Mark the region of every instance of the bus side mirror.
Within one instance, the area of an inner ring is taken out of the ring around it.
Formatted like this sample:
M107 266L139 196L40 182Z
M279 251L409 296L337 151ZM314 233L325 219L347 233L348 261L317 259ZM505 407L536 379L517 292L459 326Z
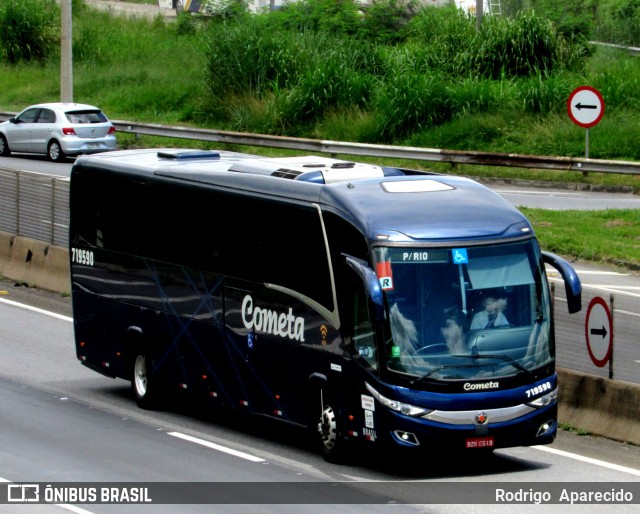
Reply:
M542 251L543 262L552 265L560 274L564 281L569 313L575 313L580 311L582 306L581 299L581 282L574 268L564 259L552 253Z
M348 265L352 268L362 281L368 297L369 302L373 305L375 318L378 320L384 319L384 303L382 289L378 278L374 271L369 267L365 261L354 257L343 254Z

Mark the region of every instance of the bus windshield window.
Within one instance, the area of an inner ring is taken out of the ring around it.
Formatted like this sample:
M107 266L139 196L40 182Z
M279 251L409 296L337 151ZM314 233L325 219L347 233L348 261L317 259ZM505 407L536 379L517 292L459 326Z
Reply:
M376 249L376 271L386 298L391 337L383 350L388 370L413 376L420 380L446 380L496 378L531 372L551 361L553 352L550 339L550 303L538 248L534 240L519 243L477 247L431 248L399 248L385 247Z

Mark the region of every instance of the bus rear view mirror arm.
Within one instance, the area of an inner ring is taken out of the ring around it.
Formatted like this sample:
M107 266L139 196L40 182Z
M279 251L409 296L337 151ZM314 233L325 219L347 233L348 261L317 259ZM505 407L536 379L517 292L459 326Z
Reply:
M377 319L380 320L384 318L384 302L381 288L378 277L373 270L369 267L365 261L345 254L343 255L347 263L356 273L362 281L367 293L369 300L375 307L375 314Z
M543 251L542 254L544 262L554 267L560 274L564 281L568 307L568 311L572 314L580 311L582 306L581 299L581 294L582 288L580 279L572 266L564 259L550 252Z

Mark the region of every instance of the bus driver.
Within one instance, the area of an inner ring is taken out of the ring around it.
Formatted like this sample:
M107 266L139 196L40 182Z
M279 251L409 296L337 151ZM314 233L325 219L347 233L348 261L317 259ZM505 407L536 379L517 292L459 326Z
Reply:
M509 322L503 312L507 304L506 298L496 298L492 296L488 296L482 301L483 310L476 313L473 317L471 324L470 329L480 329L504 326L508 326Z

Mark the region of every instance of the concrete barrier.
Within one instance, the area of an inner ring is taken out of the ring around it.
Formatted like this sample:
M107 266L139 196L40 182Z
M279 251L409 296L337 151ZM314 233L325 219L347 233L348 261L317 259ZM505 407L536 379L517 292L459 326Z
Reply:
M586 431L591 434L640 446L640 387L636 385L562 369L557 371L559 376L559 406L558 419L561 424L569 424L574 427Z
M625 442L640 446L640 386L611 380L559 368L559 404L558 419L561 424L567 424L591 434ZM71 292L68 249L34 240L0 232L0 274L13 281L26 283L30 286L61 293Z
M69 256L68 249L66 248L31 239L18 236L4 232L0 232L0 274L4 277L16 282L21 282L40 289L62 293L69 293L71 289L70 279Z

